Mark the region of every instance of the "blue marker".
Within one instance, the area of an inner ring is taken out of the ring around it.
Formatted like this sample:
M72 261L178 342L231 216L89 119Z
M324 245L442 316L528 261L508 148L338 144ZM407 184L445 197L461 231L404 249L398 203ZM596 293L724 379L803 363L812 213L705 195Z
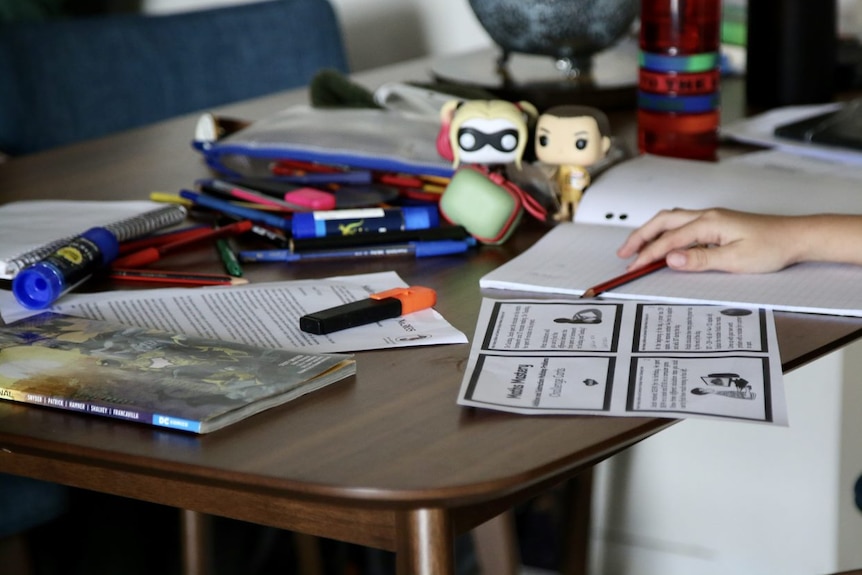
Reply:
M90 277L94 272L117 257L119 250L119 243L115 235L103 227L96 227L89 230L60 248L52 255L22 270L13 279L12 290L18 302L29 309L46 309L58 298Z
M186 216L186 209L178 204L160 207L138 215L101 227L94 227L60 247L51 255L21 270L13 279L12 290L18 302L29 309L46 309L60 297L86 280L95 272L118 258L120 241L127 241L183 221Z
M249 220L253 222L271 226L283 230L290 231L291 227L290 219L273 214L264 212L254 209L235 205L229 202L201 194L188 190L181 190L179 196L193 202L194 204L213 209L227 215L235 216L240 218Z
M293 237L299 239L320 237L349 236L362 233L381 233L408 230L428 229L439 225L439 211L436 205L429 206L409 206L401 208L374 208L342 209L297 213L293 216L292 233Z
M335 260L358 258L409 256L418 258L457 254L466 252L469 248L476 245L476 241L473 237L463 240L417 241L400 244L380 245L313 251L294 252L280 249L272 250L244 251L239 253L239 258L245 262L289 262Z

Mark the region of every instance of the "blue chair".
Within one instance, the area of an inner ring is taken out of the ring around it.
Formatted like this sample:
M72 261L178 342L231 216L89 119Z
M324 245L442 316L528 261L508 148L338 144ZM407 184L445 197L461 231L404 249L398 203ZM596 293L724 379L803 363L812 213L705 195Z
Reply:
M329 0L270 0L248 4L165 15L117 14L0 24L0 152L13 156L30 153L159 121L159 120L273 92L305 85L321 68L349 71L339 23Z
M0 23L0 155L22 155L97 137L224 104L306 85L321 68L349 72L339 23L329 0L269 0L255 3L158 16L135 14L111 14L71 18ZM22 533L63 513L68 494L63 486L0 474L0 540Z
M60 516L67 510L69 496L67 488L60 485L17 476L0 473L0 564L14 572L28 573L32 568L30 561L27 541L23 534Z

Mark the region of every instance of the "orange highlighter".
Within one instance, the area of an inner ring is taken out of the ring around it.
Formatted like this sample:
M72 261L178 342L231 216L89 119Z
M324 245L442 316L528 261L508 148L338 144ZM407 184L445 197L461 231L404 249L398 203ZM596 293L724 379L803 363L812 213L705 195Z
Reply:
M305 332L318 335L322 335L383 320L397 317L434 306L436 302L436 292L430 288L419 286L395 288L370 295L369 298L308 314L300 318L300 329Z

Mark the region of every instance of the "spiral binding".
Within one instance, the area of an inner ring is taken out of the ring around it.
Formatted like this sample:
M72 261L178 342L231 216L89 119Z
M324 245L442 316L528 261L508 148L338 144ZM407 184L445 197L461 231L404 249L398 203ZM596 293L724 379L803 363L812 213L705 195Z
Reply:
M185 219L187 212L184 206L177 204L169 204L125 219L102 226L113 234L119 242L130 240L179 223ZM6 265L6 271L14 275L24 268L43 260L77 236L73 236L57 240L20 255L8 261Z
M136 216L131 217L103 226L109 231L121 242L141 237L163 228L182 222L186 216L186 209L182 205L170 204L155 209Z

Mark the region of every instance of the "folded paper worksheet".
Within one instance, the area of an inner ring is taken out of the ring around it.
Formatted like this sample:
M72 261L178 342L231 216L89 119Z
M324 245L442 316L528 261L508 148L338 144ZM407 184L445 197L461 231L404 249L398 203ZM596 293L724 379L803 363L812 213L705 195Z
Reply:
M499 300L484 298L458 402L462 405L532 415L576 415L702 417L787 425L787 417L781 366L772 312L761 308L583 300Z

